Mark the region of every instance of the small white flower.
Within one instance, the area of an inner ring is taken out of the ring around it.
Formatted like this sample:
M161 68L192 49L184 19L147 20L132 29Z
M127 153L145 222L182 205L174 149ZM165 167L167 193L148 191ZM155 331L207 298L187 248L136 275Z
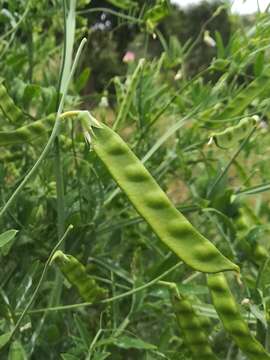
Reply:
M178 70L175 76L174 77L175 82L176 81L181 79L182 78L182 74L181 70Z
M254 122L259 123L260 121L260 117L257 115L253 115L252 118L256 121Z
M213 137L212 135L207 143L208 147L209 146L213 143Z
M108 102L108 98L106 96L102 96L99 104L99 107L104 108L108 108L109 104Z
M216 46L216 42L210 35L210 33L207 29L204 33L203 41L206 42L204 43L211 47L215 47Z
M20 328L20 332L22 332L32 328L32 326L30 322L27 322L26 324L21 327Z
M241 301L241 305L249 305L250 303L250 299L249 298L245 298Z

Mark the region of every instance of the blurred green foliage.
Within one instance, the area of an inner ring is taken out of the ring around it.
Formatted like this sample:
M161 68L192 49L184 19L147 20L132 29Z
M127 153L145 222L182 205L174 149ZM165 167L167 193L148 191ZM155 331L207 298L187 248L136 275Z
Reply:
M128 114L119 132L150 171L178 208L185 214L198 230L206 236L227 256L241 266L241 281L230 273L229 280L244 317L261 343L269 348L269 166L269 97L270 87L269 64L269 14L260 14L246 19L230 14L219 2L205 3L185 11L171 5L162 18L157 14L151 18L151 8L169 5L156 1L97 1L79 0L76 6L75 49L84 35L88 41L66 98L65 110L90 109L99 120L112 124L125 96L130 79L139 59L145 57L147 62L137 87L133 92ZM1 241L0 308L0 344L7 342L11 331L31 298L50 253L58 238L57 230L59 215L56 170L63 167L64 226L74 225L62 251L77 258L100 287L107 288L109 299L142 286L141 290L111 302L99 302L90 306L78 305L84 301L76 289L51 266L36 298L12 342L1 350L0 359L114 359L192 359L172 310L169 293L157 280L176 282L180 292L189 298L197 311L205 320L205 330L219 359L246 359L223 330L211 302L204 276L182 265L167 273L179 260L159 242L119 190L103 165L84 142L81 130L75 121L67 121L62 126L60 139L60 163L56 146L1 221L1 238L7 239L5 231L16 229L14 237ZM64 6L68 14L70 1L50 0L0 0L0 77L9 94L25 115L15 127L0 109L1 131L10 131L56 112L60 97L59 87L64 41ZM49 137L45 135L33 142L1 148L0 178L2 207L39 156ZM236 156L240 143L225 151L208 143L211 134L237 124L242 117L258 114L261 123L255 133ZM122 60L127 51L135 52L135 60L127 63Z

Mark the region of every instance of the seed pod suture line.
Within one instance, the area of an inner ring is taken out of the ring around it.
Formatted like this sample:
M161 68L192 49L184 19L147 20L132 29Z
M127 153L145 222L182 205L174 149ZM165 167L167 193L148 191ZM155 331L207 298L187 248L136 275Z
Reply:
M71 255L64 254L62 251L58 250L53 257L52 262L55 262L64 276L78 291L80 295L84 300L84 301L93 303L107 297L107 290L99 286L93 278L89 275L87 273L85 266L79 262L76 258Z
M97 127L93 130L92 145L94 150L119 186L127 196L134 207L150 226L155 234L159 237L162 242L166 245L189 266L198 271L213 273L223 271L232 270L239 271L238 266L233 263L221 254L217 248L207 239L197 231L185 217L176 209L167 196L144 166L120 136L107 126L101 123L98 129Z
M222 322L225 329L244 354L251 360L269 360L270 356L259 342L252 335L247 324L242 317L238 306L231 292L225 276L225 275L221 273L219 274L214 274L208 275L208 286L210 290L213 304Z
M177 322L180 329L183 334L184 339L187 346L190 350L195 360L199 359L204 360L217 360L217 358L213 352L209 343L208 338L203 329L200 319L197 315L189 299L183 296L176 291L176 289L171 288L171 301L174 312L176 316Z

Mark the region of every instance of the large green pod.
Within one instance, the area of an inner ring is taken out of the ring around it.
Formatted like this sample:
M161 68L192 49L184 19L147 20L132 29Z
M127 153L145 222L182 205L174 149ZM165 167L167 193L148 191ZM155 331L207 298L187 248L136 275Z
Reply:
M105 165L112 176L138 212L150 226L157 236L178 256L188 265L194 269L202 272L213 273L230 270L239 270L237 266L221 254L217 248L212 243L199 233L183 215L176 209L167 196L144 166L118 134L105 125L101 124L93 129L92 145L95 152Z

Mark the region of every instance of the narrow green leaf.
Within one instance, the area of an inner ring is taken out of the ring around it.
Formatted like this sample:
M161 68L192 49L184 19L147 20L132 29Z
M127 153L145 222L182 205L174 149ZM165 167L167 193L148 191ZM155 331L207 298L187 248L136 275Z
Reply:
M76 360L79 359L75 356L71 354L65 353L63 354L61 354L61 359L64 360Z
M262 74L264 67L265 59L265 55L264 51L260 51L256 57L254 65L254 73L256 77L260 76Z
M11 332L7 332L9 333L6 333L0 336L0 349L1 349L9 342L11 334Z
M208 287L203 285L189 284L177 284L177 287L181 294L186 295L199 295L208 294L209 292Z
M10 347L8 358L8 360L27 360L27 356L24 349L20 341L14 340L16 341L13 341Z
M112 354L107 352L103 352L101 353L95 353L93 359L94 360L104 360L108 358L108 357Z
M17 234L18 230L10 229L12 230L9 230L1 234L0 235L0 248L4 246L14 239L15 235Z
M215 31L215 39L217 48L217 52L218 58L224 58L225 56L225 49L222 37L219 31Z
M250 310L253 315L264 325L265 329L267 329L267 321L266 321L264 312L259 309L258 305L252 304L250 304Z
M26 107L28 107L35 98L35 100L40 96L41 92L41 88L39 85L33 84L27 84L25 87L23 95L23 102Z
M108 0L106 1L113 5L121 9L126 10L127 10L133 7L136 7L137 5L134 1L128 0Z
M89 78L91 73L91 69L88 67L86 67L81 73L77 79L76 78L75 86L77 91L79 92L85 87L87 82Z
M158 348L155 345L145 342L144 341L140 339L134 338L127 336L122 336L116 339L115 338L114 344L119 347L125 349L132 349L130 348L145 350L154 350Z
M167 0L160 0L156 5L148 10L145 14L144 19L145 19L148 30L153 31L160 21L164 19L165 17L169 15L169 5Z
M263 184L262 184L255 186L242 190L237 191L237 193L233 195L235 196L246 195L254 195L260 193L265 192L270 190L270 183L265 183Z

